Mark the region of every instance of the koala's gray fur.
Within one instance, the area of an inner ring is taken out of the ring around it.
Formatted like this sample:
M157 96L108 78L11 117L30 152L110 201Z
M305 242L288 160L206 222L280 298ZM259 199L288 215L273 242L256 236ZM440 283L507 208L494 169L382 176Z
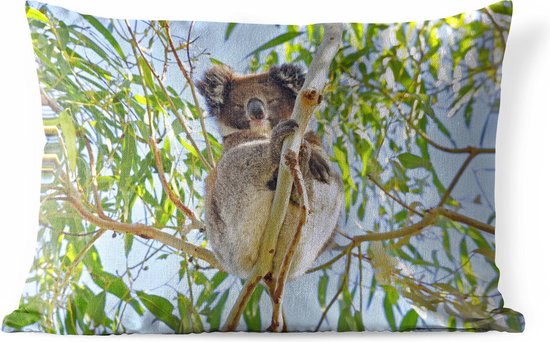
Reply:
M296 95L303 83L303 74L300 68L294 65L283 65L261 74L242 76L236 74L226 67L212 67L198 84L199 92L205 97L209 113L215 117L224 138L224 152L215 169L210 172L206 181L206 232L216 257L227 272L243 278L249 277L257 260L261 241L270 212L276 181L275 175L279 164L282 143L285 137L298 128L296 122L289 120ZM329 166L328 158L317 137L308 132L309 139L305 139L300 154L300 163L310 204L310 210L290 271L291 278L301 275L311 266L334 232L343 202L343 185L341 179ZM290 242L297 226L300 216L299 206L291 201L279 237L279 241ZM278 268L288 248L279 246L274 258L274 270ZM249 111L251 100L260 110L252 116Z

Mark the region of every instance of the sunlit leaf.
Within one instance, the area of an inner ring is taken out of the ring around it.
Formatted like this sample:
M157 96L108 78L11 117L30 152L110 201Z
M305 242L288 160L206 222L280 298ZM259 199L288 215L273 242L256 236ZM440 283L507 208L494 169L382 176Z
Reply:
M50 23L48 18L41 12L34 8L30 7L28 7L27 10L27 18L31 19L35 19L47 24L49 24Z
M76 171L77 152L76 149L76 130L74 122L70 111L67 109L60 113L59 119L59 123L61 127L61 132L63 136L64 141L68 159L69 166L71 171Z

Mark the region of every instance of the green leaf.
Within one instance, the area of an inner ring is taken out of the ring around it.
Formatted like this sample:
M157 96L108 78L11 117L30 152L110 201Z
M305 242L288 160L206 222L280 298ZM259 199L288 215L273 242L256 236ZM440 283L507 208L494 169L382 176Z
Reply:
M230 37L231 34L237 25L237 23L228 23L226 30L224 39L225 39L226 42Z
M512 1L503 1L492 4L488 7L489 9L495 13L496 13L504 15L511 16L513 12L513 8Z
M351 331L355 331L357 330L355 326L355 319L353 315L351 314L351 310L349 305L341 305L341 308L340 313L338 319L337 331L340 332Z
M283 43L291 40L304 33L302 32L288 32L278 36L264 44L259 47L247 55L245 58L247 58L257 53L267 49L272 48L279 45Z
M393 305L397 304L397 302L399 298L399 292L392 286L384 286L385 294L386 292L386 297L390 304Z
M105 291L112 294L130 304L139 315L142 315L144 311L140 304L135 299L131 298L130 294L130 290L127 286L122 279L112 274L105 272L95 271L97 272L91 272L90 274L94 282L101 288Z
M86 313L94 322L95 326L103 324L108 320L105 314L106 292L102 291L91 300L88 304L86 309Z
M27 18L32 19L38 20L48 24L50 23L49 19L42 13L36 9L31 7L28 7L27 10Z
M402 320L399 329L399 331L407 331L414 330L416 327L418 317L418 313L413 309L410 309L405 315Z
M392 331L396 331L397 329L395 318L393 311L393 306L389 298L389 295L386 295L383 302L383 306L386 319Z
M89 15L82 15L84 19L88 21L94 28L96 28L111 45L116 51L123 60L127 59L126 58L123 51L118 42L114 37L110 31L101 24L101 22L94 17Z
M364 323L363 322L362 312L359 310L360 311L355 311L354 317L355 319L357 331L365 331Z
M198 298L196 302L196 307L200 307L206 302L211 302L208 298L212 298L212 294L215 289L222 283L224 279L226 279L228 274L224 272L219 272L214 275L210 281L203 282L204 288ZM196 274L200 274L203 278L205 276L201 273L197 272ZM194 281L197 283L198 285L198 281Z
M75 300L71 297L69 296L67 299L66 308L65 323L66 333L69 334L74 335L72 334L77 334L77 329L76 325L77 319L82 318L78 316L77 308L75 304Z
M249 331L260 332L261 330L261 319L259 303L261 296L263 292L264 288L263 286L257 286L245 308L243 315L246 324Z
M29 325L37 322L41 320L42 316L40 313L32 312L28 312L22 309L17 309L11 313L6 316L3 321L3 325L11 327L15 329L19 330Z
M158 319L163 322L168 326L175 331L177 331L179 326L179 320L173 313L174 307L172 303L168 300L160 296L148 294L142 291L137 291L136 293L138 297L148 310Z
M124 238L125 255L127 258L132 248L134 239L134 235L132 234L126 234L125 233Z
M98 189L101 191L106 191L111 190L114 186L115 182L115 178L111 176L99 176L97 177Z
M155 88L151 71L149 68L148 63L140 56L138 56L138 60L143 76L146 85L150 90L154 90Z
M128 187L127 181L130 176L132 168L134 164L135 159L137 156L137 151L135 138L135 134L132 126L127 126L124 134L124 138L122 148L121 162L120 169L120 177L119 182L122 187Z
M404 167L408 169L423 168L427 169L431 169L431 165L430 161L418 156L408 152L407 152L397 156L398 159L403 166Z
M76 141L76 131L74 122L69 110L65 108L60 114L59 119L59 123L61 128L61 132L63 136L63 140L66 147L69 166L71 171L75 173L77 160Z
M321 308L325 308L326 306L326 294L327 290L328 282L329 279L327 274L325 272L320 278L318 285L318 300L321 307Z
M209 323L210 327L210 331L215 331L219 330L221 320L221 316L227 300L229 294L229 290L226 290L222 296L218 301L216 305L215 305L207 316L207 322Z

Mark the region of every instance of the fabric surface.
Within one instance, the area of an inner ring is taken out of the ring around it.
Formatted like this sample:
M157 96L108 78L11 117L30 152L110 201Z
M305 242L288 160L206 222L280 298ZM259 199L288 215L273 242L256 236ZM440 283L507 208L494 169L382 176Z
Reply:
M37 331L61 334L176 333L219 331L372 331L445 330L522 332L524 316L506 307L498 288L499 271L495 263L495 205L494 200L495 144L500 98L501 69L512 15L512 2L504 1L480 10L437 20L391 24L285 25L108 19L85 15L33 1L26 4L43 106L42 116L47 143L44 149L38 246L19 307L3 319L3 331ZM314 110L306 125L288 120L309 108ZM316 75L328 77L317 89L309 81ZM285 141L296 140L295 154L287 152ZM325 69L312 67L324 57L328 60Z

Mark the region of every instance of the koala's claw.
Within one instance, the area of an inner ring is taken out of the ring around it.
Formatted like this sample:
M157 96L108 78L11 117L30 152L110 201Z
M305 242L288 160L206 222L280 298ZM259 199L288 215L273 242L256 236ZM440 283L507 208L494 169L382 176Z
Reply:
M293 119L282 121L274 127L272 134L271 141L271 152L272 160L274 164L278 164L280 159L282 145L285 138L296 131L299 127L298 123L294 120Z
M282 140L289 135L293 133L297 130L299 126L297 122L293 119L289 119L281 122L275 126L273 130L272 135L273 138L277 138Z
M319 181L325 183L329 183L330 177L330 166L325 158L320 154L313 149L309 161L309 170L314 178Z

